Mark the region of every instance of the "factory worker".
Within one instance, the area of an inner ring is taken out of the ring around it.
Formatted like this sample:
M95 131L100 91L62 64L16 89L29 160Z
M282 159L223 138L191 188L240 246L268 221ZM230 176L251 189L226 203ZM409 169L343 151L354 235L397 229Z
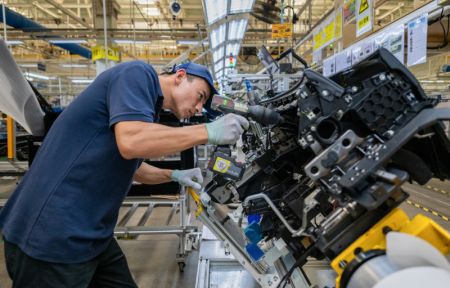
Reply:
M134 61L117 65L99 75L61 114L51 127L29 170L2 210L0 216L0 227L4 236L6 267L15 287L136 287L123 253L113 236L120 206L132 183L133 179L144 184L156 184L172 181L199 189L202 178L200 169L182 170L159 169L143 162L143 159L169 155L200 144L234 144L249 124L245 118L231 113L211 123L182 127L170 127L158 124L158 112L162 108L171 110L179 119L188 118L199 112L216 91L213 85L212 77L206 67L193 63L176 66L168 73L157 75L152 66L143 62Z

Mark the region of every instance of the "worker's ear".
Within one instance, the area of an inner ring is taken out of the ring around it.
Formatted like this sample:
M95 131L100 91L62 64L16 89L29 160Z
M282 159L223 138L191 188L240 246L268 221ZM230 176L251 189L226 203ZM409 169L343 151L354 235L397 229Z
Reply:
M175 76L176 85L179 85L182 81L187 75L186 70L182 69L178 69L180 70L176 71L176 78Z

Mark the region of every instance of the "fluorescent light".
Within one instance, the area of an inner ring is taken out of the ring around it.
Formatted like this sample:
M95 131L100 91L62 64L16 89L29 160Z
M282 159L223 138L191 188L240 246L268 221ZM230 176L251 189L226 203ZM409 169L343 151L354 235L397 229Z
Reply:
M141 5L154 4L155 2L155 0L134 0L136 3Z
M67 78L69 78L70 79L75 80L86 79L90 79L88 77L84 76L72 76Z
M215 64L218 60L223 58L224 56L224 48L223 46L219 48L213 52L213 61Z
M207 23L210 24L226 16L227 15L228 5L228 0L204 0L205 8L207 16Z
M231 0L230 10L230 14L243 13L250 12L254 3L254 0Z
M19 66L26 68L37 68L37 64L35 63L28 63L30 64L25 63L23 64L19 64Z
M28 72L25 72L24 75L28 78L33 78L37 79L46 80L55 79L41 74L32 73Z
M112 40L117 44L150 44L151 42L152 41L144 40L140 40L124 39L114 39L116 40Z
M182 45L197 45L201 42L198 40L177 40L177 44ZM209 43L205 41L204 43L203 41L203 44L207 44Z
M19 40L8 40L7 43L7 45L19 45L24 44L24 42Z
M239 40L243 39L245 32L247 24L247 19L239 19L241 20L236 20L229 22L228 31L228 40Z
M50 43L55 44L80 44L87 43L87 41L83 39L52 39L54 40L49 40Z
M159 8L153 7L148 7L150 8L145 8L143 9L146 14L150 16L160 16L161 14Z
M86 64L61 64L62 67L67 68L85 68L89 66Z
M72 82L78 84L88 84L93 82L93 79L73 79Z
M211 48L214 49L218 46L222 44L225 40L226 28L226 24L222 24L217 28L212 30L210 34Z

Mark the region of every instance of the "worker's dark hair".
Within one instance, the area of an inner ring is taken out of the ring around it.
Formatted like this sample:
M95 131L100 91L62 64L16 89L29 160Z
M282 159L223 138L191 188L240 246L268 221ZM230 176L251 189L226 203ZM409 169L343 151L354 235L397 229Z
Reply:
M187 77L187 79L190 83L191 82L196 78L203 79L203 78L193 75L186 73ZM164 76L168 75L172 75L176 73L177 72L173 72L168 71L164 72L163 72L158 75L160 75Z

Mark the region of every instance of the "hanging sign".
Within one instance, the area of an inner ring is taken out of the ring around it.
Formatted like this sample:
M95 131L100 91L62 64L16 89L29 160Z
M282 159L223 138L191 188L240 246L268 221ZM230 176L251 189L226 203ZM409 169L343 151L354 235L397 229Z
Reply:
M408 23L407 22L408 45L407 62L407 66L411 66L419 64L426 62L427 42L427 35L428 29L427 14L426 14Z
M324 46L329 44L334 41L335 37L335 18L333 14L330 18L326 20L324 28L324 42L323 44Z
M101 59L106 59L105 50L104 46L100 45L99 45L92 47L92 61L94 62ZM107 58L107 59L112 61L119 62L120 60L120 53L119 48L115 47L108 47Z
M358 37L362 35L367 32L371 31L373 26L373 5L372 0L357 0L356 11L357 12L356 17L356 36Z
M287 38L292 37L292 23L284 23L280 24L272 24L272 39Z
M316 29L316 33L313 33L313 50L315 51L321 49L323 45L325 42L325 35L324 31L322 27L319 27L317 31Z
M343 10L341 6L339 9L338 7L337 13L335 17L335 38L336 40L342 37L343 18Z
M344 25L348 24L354 18L356 14L355 12L356 0L344 0L343 11L343 17Z

